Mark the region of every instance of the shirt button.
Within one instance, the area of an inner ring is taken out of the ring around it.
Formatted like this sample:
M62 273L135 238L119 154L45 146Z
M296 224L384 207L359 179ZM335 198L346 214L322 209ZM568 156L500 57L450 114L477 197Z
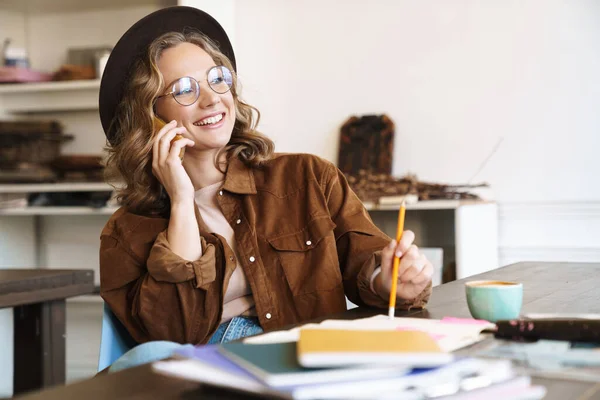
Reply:
M306 245L309 246L313 243L309 240L307 242L306 240Z
M236 224L240 224L241 223L241 219L237 219L236 222Z
M223 191L221 189L219 192L220 197L221 196L223 195Z
M266 313L265 317L268 319L271 319L272 316L271 313Z
M252 256L249 258L250 262L254 262L255 261L255 257L253 256Z
M232 256L229 257L230 261L234 261L234 257Z

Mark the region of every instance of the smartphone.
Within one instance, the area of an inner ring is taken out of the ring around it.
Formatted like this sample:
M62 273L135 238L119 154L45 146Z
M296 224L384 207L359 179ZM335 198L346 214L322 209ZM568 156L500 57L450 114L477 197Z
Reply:
M155 133L156 133L166 125L166 122L165 122L160 118L156 116L154 118L154 125ZM184 138L183 137L183 136L179 134L176 134L174 138L171 143L171 144L176 141ZM183 147L180 152L179 157L182 162L184 157L185 151L185 147Z

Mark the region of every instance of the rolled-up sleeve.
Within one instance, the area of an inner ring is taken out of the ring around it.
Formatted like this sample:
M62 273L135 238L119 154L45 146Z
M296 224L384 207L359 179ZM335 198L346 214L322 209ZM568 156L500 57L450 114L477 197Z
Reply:
M390 304L371 290L371 279L377 267L381 266L381 251L392 240L373 224L373 222L363 204L350 187L344 175L335 165L331 164L324 176L322 181L331 218L336 225L335 232L339 262L344 282L345 293L352 302L359 305L366 305L381 308L387 308ZM424 308L431 294L431 284L413 300L397 301L397 309Z
M198 341L199 322L206 318L203 301L208 285L215 280L216 260L215 245L202 241L204 252L200 259L192 262L182 259L169 251L168 244L160 235L150 250L150 257L146 261L128 246L119 236L101 235L99 259L100 263L101 296L113 312L126 328L136 342L140 343L152 340L168 340L183 343L194 343Z
M192 261L184 259L174 253L171 249L166 236L166 231L162 231L158 236L151 250L147 263L147 269L151 276L158 281L163 282L178 283L193 280L195 281L195 287L204 289L215 280L216 276L215 261L215 249L213 244L207 244L204 238L201 238L202 256L197 260Z

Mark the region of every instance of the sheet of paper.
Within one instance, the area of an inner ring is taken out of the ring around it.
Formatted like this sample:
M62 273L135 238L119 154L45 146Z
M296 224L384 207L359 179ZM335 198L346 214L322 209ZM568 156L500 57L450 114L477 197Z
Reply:
M267 333L261 335L248 337L242 340L244 343L257 344L282 343L289 342L294 342L298 341L299 337L299 332L301 328L312 328L319 327L319 324L310 323L312 324L307 324L288 330L275 331Z
M415 330L429 333L438 343L443 350L450 352L472 344L482 339L481 331L487 328L491 328L496 325L485 321L447 318L439 320L416 318L395 318L391 320L386 315L379 315L364 320L364 325L384 326L392 327L390 329Z

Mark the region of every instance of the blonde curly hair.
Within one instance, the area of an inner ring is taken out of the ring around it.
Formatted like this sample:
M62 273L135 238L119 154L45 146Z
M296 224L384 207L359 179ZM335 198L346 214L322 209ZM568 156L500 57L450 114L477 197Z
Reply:
M131 71L126 90L113 118L113 123L119 128L114 143L107 143L106 178L109 182L120 181L125 185L117 188L117 201L134 213L168 215L170 208L170 201L164 189L152 172L152 146L154 134L159 128L154 110L154 102L161 93L164 85L164 80L157 66L158 61L164 51L183 43L191 43L197 45L209 54L217 65L222 65L234 71L230 61L209 38L198 32L190 31L182 33L172 32L160 36L151 43L144 57L138 58ZM249 166L254 167L271 158L274 151L274 144L270 139L256 130L260 117L260 112L254 107L244 102L239 96L238 80L234 72L234 83L231 90L236 110L236 119L230 140L217 156L214 164L224 172L224 167L216 162L224 152L227 160L237 157Z

